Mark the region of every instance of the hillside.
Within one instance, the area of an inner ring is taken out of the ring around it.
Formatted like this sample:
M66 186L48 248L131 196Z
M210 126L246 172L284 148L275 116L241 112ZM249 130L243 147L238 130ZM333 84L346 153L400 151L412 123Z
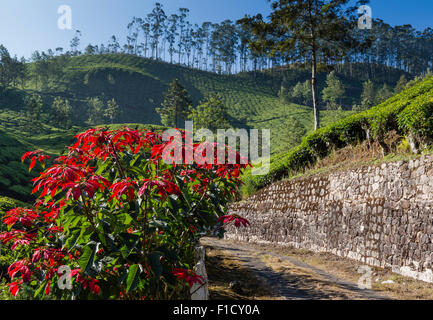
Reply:
M160 116L154 111L162 102L163 94L168 88L171 81L176 77L187 89L195 106L210 93L219 93L228 109L232 126L238 128L271 129L271 154L278 154L294 146L291 137L294 127L293 119L296 119L305 132L312 131L313 108L293 103L285 103L277 96L282 84L291 85L307 80L309 76L308 70L293 69L243 73L232 75L222 75L126 54L105 54L103 55L83 55L64 59L56 58L56 71L47 68L47 76L42 77L41 73L34 75L34 63L28 64L28 79L24 87L10 87L0 92L0 135L6 152L1 153L0 180L0 194L28 200L29 176L25 165L19 163L22 154L29 150L41 149L50 154L59 154L65 146L71 143L74 135L85 128L84 121L88 118L86 98L98 96L106 100L114 98L120 105L122 112L116 123L129 125L160 124ZM73 107L73 122L75 126L70 129L57 128L50 124L50 106L56 96L67 98ZM22 124L26 121L23 116L25 97L35 92L42 96L44 105L41 128L27 128ZM360 95L363 78L347 75L342 71L339 75L347 87L347 96L344 100L349 104ZM378 87L383 81L392 85L402 73L392 69L386 77L378 78ZM321 122L324 127L336 119L336 114L321 110ZM327 73L321 73L318 80L319 89L323 88ZM343 111L337 115L337 119L349 115L352 111Z
M19 132L19 127L13 127L13 122L8 124L16 129L7 132L1 129L8 125L3 122L0 126L0 196L6 196L24 201L28 201L34 199L31 195L32 187L30 180L39 173L41 168L38 164L30 174L28 171L28 162L25 164L21 163L21 157L26 152L40 149L54 158L64 152L65 147L72 144L76 134L85 130L85 128L75 127L69 130L64 130L47 126L45 128L45 132L33 135L25 131ZM142 129L163 130L164 127L153 125L146 125L134 123L130 123L126 125L133 129ZM124 126L124 124L104 125L107 129L118 129Z
M347 146L354 145L366 141L370 149L374 142L379 146L382 157L388 156L402 148L412 154L417 154L430 150L433 144L433 76L410 86L400 93L392 97L383 103L369 110L350 116L311 133L305 136L300 144L287 152L280 153L272 156L270 172L262 176L253 176L248 173L245 174L245 181L244 194L251 194L275 181L292 177L304 172L315 165L318 161Z
M238 75L221 75L129 55L111 54L109 55L91 55L75 57L69 60L63 69L61 80L51 84L44 92L48 95L60 95L72 99L78 114L83 115L77 120L84 121L87 115L86 106L83 102L87 97L96 96L102 96L106 99L114 98L119 104L123 111L117 122L122 123L137 122L151 124L160 124L160 118L154 109L162 103L163 93L167 91L170 83L174 78L178 78L187 89L195 106L210 93L218 93L223 99L229 111L230 121L234 127L249 128L272 128L273 145L277 148L281 131L286 125L285 121L289 115L295 116L309 131L312 127L311 118L313 113L309 107L293 104L283 104L277 96L278 83L273 83L274 78L261 75L255 77L250 74Z
M29 195L31 191L31 188L29 184L30 175L29 175L25 166L21 164L20 160L23 153L27 151L27 146L11 135L7 134L6 132L0 131L0 195L7 196L24 200L29 199L24 195Z
M114 98L120 105L122 113L115 123L135 123L160 124L160 118L154 108L159 107L171 81L176 78L186 87L195 105L211 93L219 93L228 109L231 123L235 128L264 128L271 129L272 153L287 149L286 138L290 135L293 116L308 132L313 128L312 108L289 102L284 104L277 95L282 85L293 86L310 78L309 71L290 68L286 70L280 69L261 72L251 72L232 75L222 75L126 54L104 54L102 55L84 55L62 59L58 56L52 60L53 65L42 75L40 69L35 79L34 63L29 64L29 74L24 93L16 89L11 91L0 100L0 110L5 108L14 112L21 111L23 95L36 91L43 96L46 112L56 96L68 98L74 108L74 124L82 126L88 116L85 98L97 96L107 100ZM357 71L350 77L343 69L339 75L347 87L346 97L342 100L346 105L346 109L351 107L354 102L359 100L364 79ZM403 72L388 68L383 77L377 77L376 84L378 88L385 82L393 87ZM328 111L321 110L321 122L324 126L335 120L335 115ZM319 91L323 88L327 73L321 72L318 78ZM340 118L345 114L343 112L336 117ZM19 114L14 114L12 118L17 118Z

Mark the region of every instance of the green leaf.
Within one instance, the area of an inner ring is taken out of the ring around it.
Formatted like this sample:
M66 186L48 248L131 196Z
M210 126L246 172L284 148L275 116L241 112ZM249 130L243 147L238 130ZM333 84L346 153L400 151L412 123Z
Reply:
M149 222L148 226L149 230L155 230L161 231L169 229L169 226L167 222L160 220L156 220L156 219L150 222Z
M125 213L125 218L124 223L125 225L129 225L132 220L133 222L133 219L129 214Z
M137 235L126 233L121 233L120 236L121 237L124 244L120 249L120 251L122 255L122 257L126 259L137 245L139 242L139 236Z
M108 165L108 162L104 162L106 161L99 163L98 161L98 170L96 172L97 175L101 175L104 172Z
M72 221L70 225L70 228L73 228L81 221L82 217L83 216L77 216L79 217L75 217Z
M42 282L41 286L36 290L34 294L34 298L36 298L38 296L41 291L45 291L45 289L48 283L48 280L44 280L46 281Z
M165 257L174 262L174 261L179 260L179 258L175 252L175 251L169 249L163 246L159 246L161 247L156 248L156 250L161 252L163 253Z
M138 264L133 264L135 265L130 266L128 274L126 281L126 286L127 293L129 293L134 290L137 286L139 282L139 276L141 272L140 268Z
M70 236L65 242L64 246L62 247L65 248L65 247L69 250L73 249L76 245L80 237L82 230L80 229L76 229L72 231L71 230Z
M133 159L132 159L130 163L130 167L134 167L135 164L138 159L140 158L141 154L139 153L135 155Z
M84 248L84 250L78 262L81 269L84 273L89 275L93 273L91 271L94 261L94 259L96 251L96 246L92 246L88 245Z
M159 278L163 271L163 268L161 264L160 259L163 255L164 256L162 252L161 252L156 251L149 254L148 257L150 265L157 278Z
M117 280L117 284L119 287L122 283L123 285L123 283L127 276L127 270L123 270L123 271L120 277L119 276Z

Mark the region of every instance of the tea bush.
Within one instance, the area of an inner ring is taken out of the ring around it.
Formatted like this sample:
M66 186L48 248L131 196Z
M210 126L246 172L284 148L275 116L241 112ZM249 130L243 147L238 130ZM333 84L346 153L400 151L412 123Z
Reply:
M383 144L386 133L394 130L399 135L414 135L417 141L425 147L433 142L433 76L410 87L379 105L371 109L351 116L308 134L303 140L300 145L283 154L276 155L271 158L271 165L269 173L263 176L252 176L246 172L244 180L248 187L247 192L251 193L267 185L284 177L289 177L304 170L315 163L319 159L327 156L334 150L341 148L349 144L355 144L369 138Z

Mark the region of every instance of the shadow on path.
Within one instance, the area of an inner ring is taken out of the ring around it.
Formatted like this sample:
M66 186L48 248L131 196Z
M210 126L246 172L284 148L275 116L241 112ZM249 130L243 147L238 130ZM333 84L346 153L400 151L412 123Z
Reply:
M255 248L249 247L248 244L229 242L215 238L204 238L202 241L203 245L225 251L232 257L239 261L258 278L265 282L267 287L271 289L273 296L283 299L296 300L303 300L336 299L340 300L349 299L378 300L391 299L378 295L375 291L361 289L354 283L348 282L322 270L291 257L280 255L274 253L261 251ZM282 272L277 271L269 267L259 257L270 256L287 262L294 266L283 268Z

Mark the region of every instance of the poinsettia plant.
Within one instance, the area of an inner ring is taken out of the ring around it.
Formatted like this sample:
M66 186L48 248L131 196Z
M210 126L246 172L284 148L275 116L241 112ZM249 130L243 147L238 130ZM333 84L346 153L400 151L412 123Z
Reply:
M8 211L3 220L8 229L0 234L0 241L9 247L16 261L8 268L10 293L18 295L23 284L35 289L35 298L82 299L171 299L188 297L190 287L195 283L202 283L203 279L192 271L194 264L194 249L197 245L200 237L212 231L216 224L223 222L247 225L247 221L238 216L234 217L225 215L227 203L232 200L241 184L240 173L247 165L238 161L234 164L217 164L216 155L222 148L227 158L234 153L239 161L240 156L228 147L215 144L188 143L183 132L181 141L163 138L160 134L151 131L133 130L126 127L120 130L92 129L76 136L76 142L33 180L34 191L39 196L32 209L18 208ZM44 165L51 159L39 151L25 153L22 160L30 159L30 170L39 161ZM201 156L201 161L185 161L187 147ZM178 157L180 161L166 161Z

